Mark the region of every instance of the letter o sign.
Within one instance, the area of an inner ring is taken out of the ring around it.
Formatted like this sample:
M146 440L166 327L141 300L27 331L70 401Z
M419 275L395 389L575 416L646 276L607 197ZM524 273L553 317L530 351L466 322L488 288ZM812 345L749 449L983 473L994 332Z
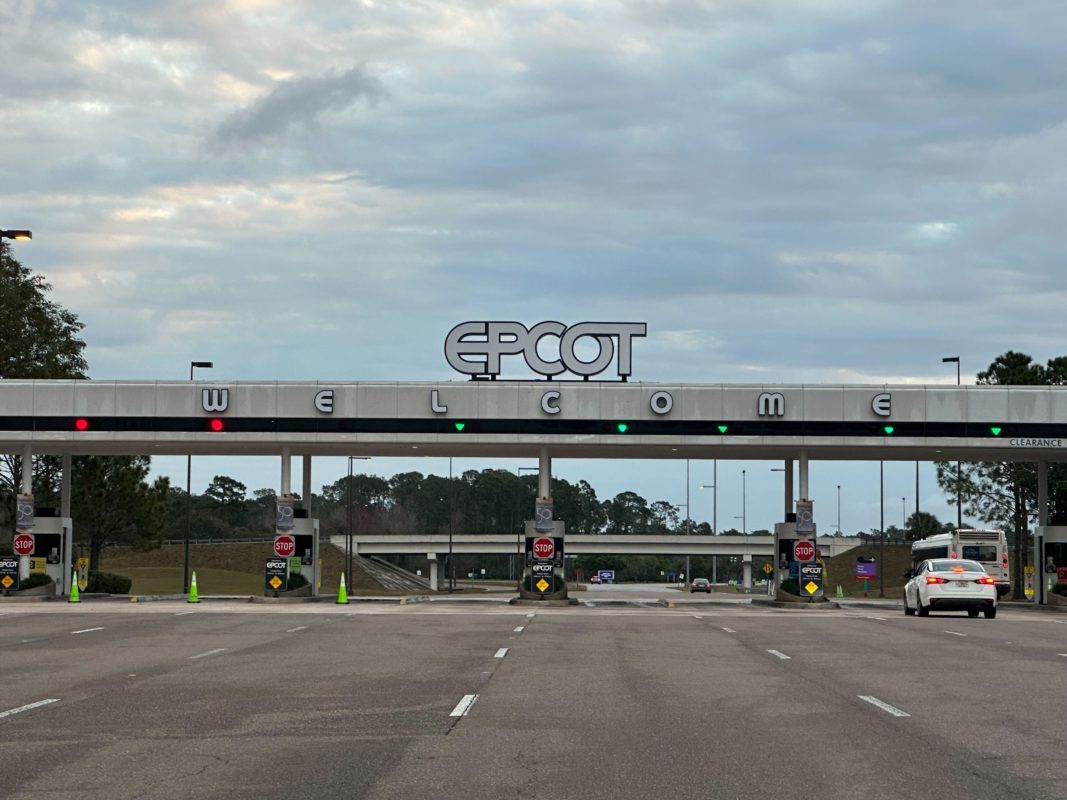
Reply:
M657 391L650 397L650 407L653 412L659 415L663 415L669 413L673 407L673 397L668 391Z

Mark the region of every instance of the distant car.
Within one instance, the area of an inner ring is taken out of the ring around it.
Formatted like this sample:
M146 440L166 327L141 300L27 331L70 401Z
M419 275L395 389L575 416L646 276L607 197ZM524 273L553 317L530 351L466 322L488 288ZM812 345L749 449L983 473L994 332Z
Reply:
M690 585L690 593L701 592L712 593L712 588L708 579L704 578L695 578Z
M594 574L590 576L589 582L592 583L600 583L601 581L599 574Z
M981 611L987 619L995 619L997 611L997 591L995 578L977 561L958 559L930 559L920 563L914 571L905 574L909 579L904 588L904 611L906 615L928 616L931 610L965 610L970 617L977 617Z

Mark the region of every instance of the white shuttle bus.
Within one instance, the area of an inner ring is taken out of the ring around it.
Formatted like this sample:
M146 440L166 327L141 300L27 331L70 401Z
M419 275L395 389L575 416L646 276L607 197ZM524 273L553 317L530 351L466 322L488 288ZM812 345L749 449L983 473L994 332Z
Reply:
M922 561L935 558L954 558L978 561L995 580L998 597L1004 597L1010 590L1010 579L1008 549L1005 533L999 530L965 529L958 529L948 533L936 535L912 542L912 560L913 570Z

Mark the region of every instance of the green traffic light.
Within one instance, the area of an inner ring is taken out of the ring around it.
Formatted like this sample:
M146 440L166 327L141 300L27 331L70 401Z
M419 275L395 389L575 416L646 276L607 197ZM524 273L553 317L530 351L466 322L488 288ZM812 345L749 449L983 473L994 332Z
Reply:
M616 427L619 433L626 433L628 427L628 423L617 423Z
M728 426L726 425L717 425L718 429L720 433L725 434L727 432Z
M990 430L994 436L999 436L1002 430L1002 428L1000 427L996 427L992 426L991 425Z
M465 427L465 423L463 422L455 422L455 427L457 431L461 432L463 431Z
M893 426L884 426L884 431L886 435L892 435L894 431L895 430Z

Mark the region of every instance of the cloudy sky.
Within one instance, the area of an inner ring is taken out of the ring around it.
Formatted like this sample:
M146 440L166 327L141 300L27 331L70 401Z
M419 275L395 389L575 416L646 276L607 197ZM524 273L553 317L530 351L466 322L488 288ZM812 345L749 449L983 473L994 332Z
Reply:
M942 355L961 355L965 382L1007 348L1046 358L1067 352L1067 280L1063 260L1067 87L1067 6L1057 0L894 2L871 0L664 0L541 2L216 0L209 2L0 0L0 226L33 228L33 243L18 243L17 257L54 283L54 297L83 320L92 378L183 379L191 359L213 360L218 379L447 379L455 376L441 356L446 331L466 319L646 320L650 335L633 350L635 380L714 382L956 382ZM564 477L590 476L602 497L631 487L651 498L684 502L685 464L558 464ZM832 508L841 483L845 528L877 526L877 465L824 465L813 470L814 499ZM720 463L720 520L741 513L740 469L748 469L747 527L769 527L782 505L768 463ZM275 463L195 460L194 491L221 470L256 488L277 483ZM888 465L890 507L914 503L914 466ZM925 468L921 503L944 518L953 516ZM160 461L159 469L184 484L184 464ZM694 465L692 486L710 482L710 464ZM412 464L381 461L372 468L385 474Z

